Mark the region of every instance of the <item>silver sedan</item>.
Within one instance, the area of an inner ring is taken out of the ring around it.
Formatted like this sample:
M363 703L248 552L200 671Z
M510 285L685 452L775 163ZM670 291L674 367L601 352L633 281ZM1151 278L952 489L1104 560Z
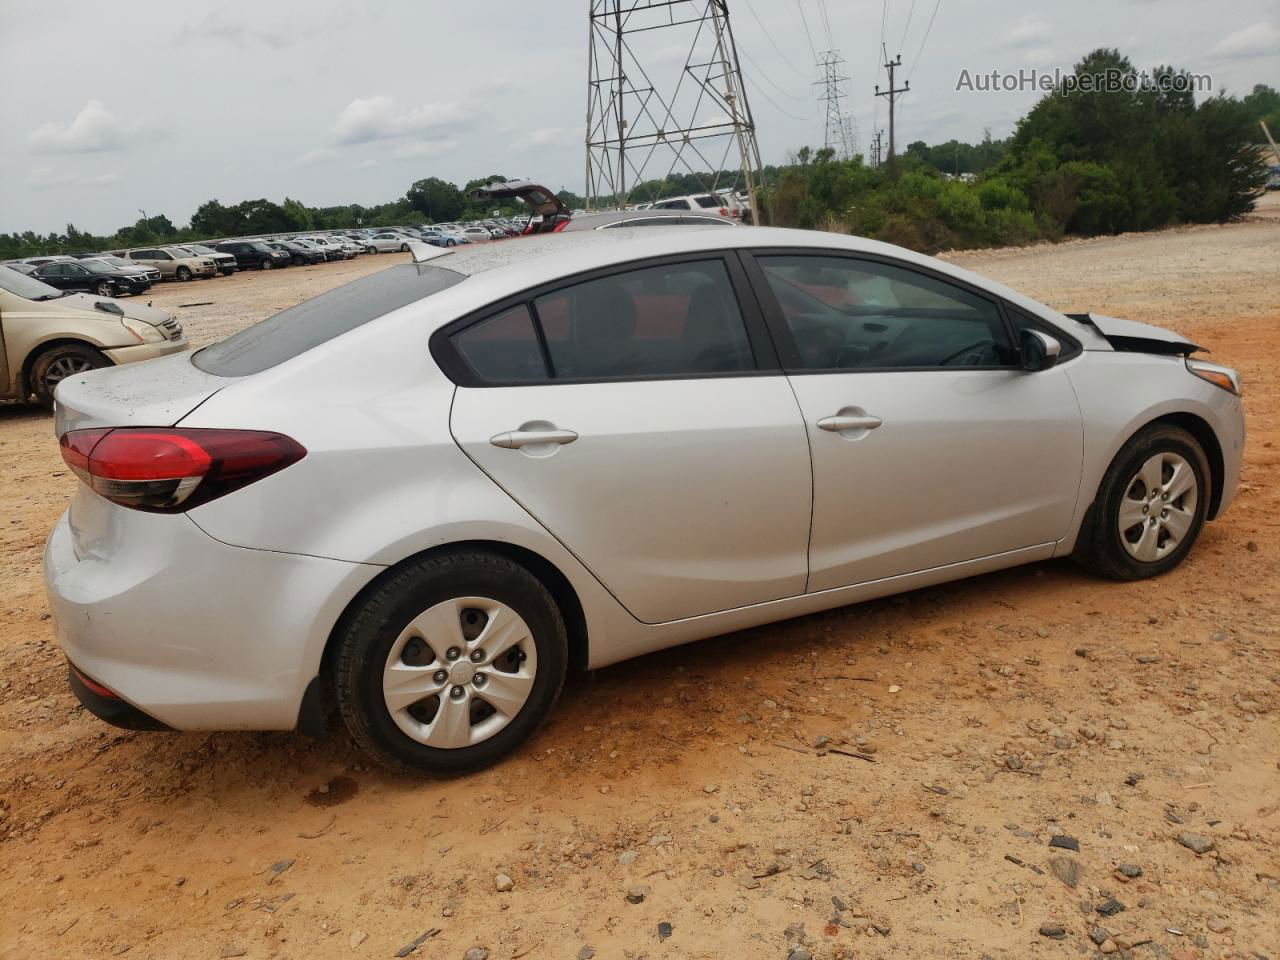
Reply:
M978 275L896 247L838 235L757 228L724 230L648 227L535 236L470 248L411 247L414 259L333 290L198 352L65 378L57 390L57 437L80 487L45 548L46 584L76 693L91 711L118 725L183 729L322 729L331 698L354 738L383 763L443 774L479 768L519 746L551 711L570 666L599 667L675 644L1051 557L1072 557L1096 574L1124 581L1160 575L1185 560L1205 522L1222 515L1235 493L1244 439L1240 381L1234 370L1197 358L1198 346L1172 331L1095 314L1065 315Z

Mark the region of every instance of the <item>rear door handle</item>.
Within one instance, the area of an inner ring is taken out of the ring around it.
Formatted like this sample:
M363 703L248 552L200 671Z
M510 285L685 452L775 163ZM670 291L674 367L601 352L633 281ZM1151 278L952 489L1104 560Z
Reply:
M551 444L562 445L570 443L578 439L579 434L571 430L557 429L547 430L519 430L497 434L490 438L490 443L496 447L515 449L534 444Z
M831 432L838 432L854 430L872 430L883 424L881 418L867 414L860 415L836 415L826 417L818 421L817 426L821 429Z

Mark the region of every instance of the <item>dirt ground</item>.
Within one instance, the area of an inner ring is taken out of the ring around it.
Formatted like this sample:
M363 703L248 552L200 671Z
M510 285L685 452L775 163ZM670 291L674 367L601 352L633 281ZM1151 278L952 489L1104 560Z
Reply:
M341 730L318 742L293 734L133 734L106 727L75 705L47 618L40 576L41 544L72 490L44 413L13 406L0 412L0 958L364 958L416 957L563 958L1055 958L1111 953L1139 958L1280 957L1280 208L1239 224L952 257L1061 308L1087 308L1177 328L1244 373L1250 434L1239 498L1177 572L1126 586L1094 580L1065 562L1048 562L703 642L570 680L554 718L520 753L491 771L452 782L419 782L372 769ZM215 302L178 311L199 344L330 286L400 259L389 256L154 289L156 305Z

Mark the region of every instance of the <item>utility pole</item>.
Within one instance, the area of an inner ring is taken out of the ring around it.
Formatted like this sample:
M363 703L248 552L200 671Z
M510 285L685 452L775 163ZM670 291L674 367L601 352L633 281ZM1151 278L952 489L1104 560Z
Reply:
M708 194L742 185L749 197L753 222L760 223L757 196L762 167L754 123L744 85L726 0L589 0L589 56L586 137L586 195L588 209L623 207L638 200L659 200L645 192L675 173L697 175ZM664 47L689 51L681 64L654 55ZM739 170L727 178L719 174L736 166Z
M895 132L895 107L897 96L909 90L909 80L900 88L895 87L895 70L903 64L900 53L896 58L887 61L884 65L888 71L889 79L889 88L883 91L876 84L875 95L888 98L889 106L889 150L888 159L891 169L895 166L896 151Z
M877 130L871 142L872 164L875 167L879 167L881 162L882 140L883 134L883 130Z

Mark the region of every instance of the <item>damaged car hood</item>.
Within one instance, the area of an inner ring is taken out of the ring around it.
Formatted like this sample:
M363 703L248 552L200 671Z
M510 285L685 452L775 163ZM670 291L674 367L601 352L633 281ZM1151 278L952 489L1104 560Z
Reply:
M1153 353L1185 356L1205 349L1199 345L1177 333L1154 325L1091 313L1081 314L1066 314L1069 318L1094 328L1117 350L1134 352Z

